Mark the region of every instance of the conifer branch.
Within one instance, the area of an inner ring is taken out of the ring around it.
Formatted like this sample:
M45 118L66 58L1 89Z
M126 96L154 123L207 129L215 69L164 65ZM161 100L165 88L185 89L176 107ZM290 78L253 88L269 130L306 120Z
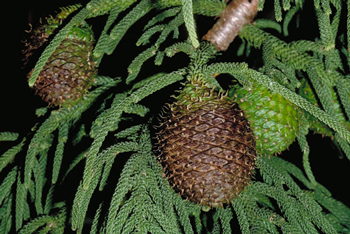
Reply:
M221 223L222 228L222 232L219 233L224 233L228 234L232 233L231 227L230 224L231 219L232 221L233 215L231 209L231 207L228 207L224 209L221 208L217 209L218 216Z
M33 233L37 231L42 227L46 225L48 226L49 225L54 221L54 218L49 215L44 215L32 220L21 229L18 233L20 234Z
M16 141L19 135L18 133L8 132L0 132L0 141Z
M111 54L119 43L129 28L152 9L152 4L150 0L143 0L135 6L115 27L111 30L108 45L106 48L106 52L107 54Z
M86 131L85 126L86 125L82 124L79 129L79 130L75 136L74 137L72 141L71 141L73 145L78 145L84 137L88 136L87 135Z
M349 143L345 141L346 140L339 135L341 134L336 133L335 136L335 138L339 144L341 148L344 152L348 159L350 160L350 145Z
M34 162L33 172L35 183L35 199L34 203L36 210L36 211L39 215L43 214L43 203L42 205L43 198L42 200L44 186L46 181L46 177L45 176L48 153L49 148L44 149L41 153L40 151L39 159L35 159Z
M103 203L100 203L99 207L97 209L94 217L93 220L92 226L90 230L90 234L104 233L102 232L98 232L98 226L101 213Z
M115 137L119 139L121 138L125 138L130 139L128 138L135 139L133 138L138 137L138 134L137 134L140 130L142 126L143 125L137 125L133 126L117 133L116 132Z
M114 7L116 8L112 8L105 25L100 37L99 38L96 44L96 46L93 52L93 56L100 62L105 52L106 53L107 53L109 44L110 44L110 36L106 33L108 33L108 31L117 18L120 12L120 8L118 7Z
M138 104L132 104L128 106L127 106L125 110L125 113L130 114L134 114L138 115L142 117L146 117L144 116L149 112L149 108L146 107L142 105Z
M245 211L244 203L243 202L242 195L235 199L235 201L231 203L233 207L237 216L238 222L240 226L242 233L249 233L250 227L248 219L247 214Z
M192 0L182 0L183 7L182 8L185 25L189 34L189 38L194 48L196 48L199 46L199 42L197 36L193 14L192 4Z
M282 32L282 28L280 24L275 21L266 19L258 19L255 21L255 25L259 28L263 29L267 29L267 28L276 30L279 34L280 33Z
M293 43L287 44L287 43L256 27L252 25L246 25L242 30L239 35L244 39L251 45L257 48L261 48L263 44L266 45L270 45L271 50L270 53L274 55L278 59L282 62L291 66L296 70L300 70L305 71L311 67L316 68L318 73L319 79L327 80L327 81L332 84L342 76L335 70L331 70L325 71L324 66L322 62L304 52L300 51L297 43Z
M0 205L2 205L5 199L9 198L11 193L12 188L16 181L18 168L16 167L14 167L6 176L3 180L0 186Z
M79 186L76 193L73 203L72 212L71 217L72 215L72 230L77 232L78 233L82 233L83 226L87 210L93 193L98 182L98 179L94 179L91 183L90 188L86 189L83 188L82 183ZM96 177L94 178L99 178L101 171L101 167L97 167L96 169L95 167L96 173Z
M195 14L199 14L201 15L214 17L220 15L221 11L225 8L226 5L224 1L210 0L193 0L193 11ZM177 6L181 6L182 4L182 0L157 0L157 5L162 8L165 8Z
M8 197L7 197L2 205L2 210L0 216L0 232L3 233L10 233L12 226L12 220L13 220L12 216L12 212L13 198L12 194Z
M168 47L165 50L166 55L171 58L172 57L177 53L179 52L183 52L187 54L191 54L189 53L193 50L193 46L187 42L181 42L179 43L175 43L175 44Z
M139 145L135 142L133 141L129 141L131 142L121 142L110 147L102 153L104 153L104 155L103 156L99 156L104 158L103 160L105 163L103 170L103 172L101 178L99 190L102 191L105 185L115 160L116 156L121 153L133 151L137 151L139 149Z
M297 184L293 181L291 177L286 175L281 169L274 166L276 160L280 160L282 159L274 158L268 159L265 157L260 157L258 160L258 166L263 174L267 175L270 174L272 181L275 186L270 186L260 183L255 183L254 189L258 192L260 192L276 200L279 204L284 204L281 210L284 211L287 218L295 227L298 226L304 231L309 233L313 232L317 233L315 227L322 229L326 233L337 233L331 225L319 211L322 209L315 201L301 190ZM290 188L290 192L295 195L295 199L286 193L283 188L283 183ZM285 200L283 203L281 199ZM290 200L288 202L284 199ZM303 219L298 219L304 217Z
M15 213L16 211L15 220L15 228L17 232L22 226L24 220L26 219L25 215L26 209L29 209L28 205L26 202L27 194L27 190L25 186L21 182L21 173L18 173L17 176L16 196L15 199L16 204L15 205Z
M303 153L303 163L304 169L309 181L315 186L317 185L317 183L311 169L310 164L309 158L310 148L307 141L306 136L308 134L309 124L307 120L304 116L302 116L300 128L297 136L298 142Z
M157 15L155 16L145 25L144 30L149 29L151 27L167 18L175 16L181 11L181 7L173 7L163 11Z
M289 0L283 0L282 2L283 10L286 11L290 10L291 6L290 2L292 1Z
M44 209L43 214L47 214L46 215L50 213L50 212L53 207L53 197L54 193L55 189L54 191L55 186L53 185L52 184L46 196L44 207Z
M70 126L66 123L64 123L59 127L58 132L58 142L57 147L55 153L54 161L53 165L52 178L52 182L54 185L57 181L59 175L60 169L62 163L64 148L64 146L68 139L69 127Z
M293 17L300 9L298 6L293 6L292 9L287 12L283 20L283 34L285 37L289 36L289 32L288 28L289 24L291 21Z
M340 99L341 103L343 107L348 120L350 121L350 83L349 79L345 80L346 79L338 79L338 83L337 81L336 86Z
M338 225L334 225L337 229L337 233L346 231L345 232L350 230L350 211L348 207L343 204L343 203L336 200L329 195L331 194L326 194L321 191L317 190L313 192L312 191L312 196L324 207L329 211L331 215L328 214L328 218L331 222L340 224ZM331 220L332 216L335 218L335 220Z
M176 31L180 25L181 26L184 23L183 12L182 10L176 17L169 22L167 26L161 33L154 45L157 47L159 47L166 39L171 32L174 32L174 38L177 38Z
M26 139L24 138L21 143L11 148L5 152L0 156L0 173L8 164L12 163L17 154L21 151L24 145ZM8 139L8 138L9 137L5 138Z
M128 77L127 77L125 82L128 84L130 84L138 75L141 69L142 64L146 61L152 57L156 55L157 49L155 46L152 46L144 51L134 58L134 59L131 63L128 68Z
M267 200L265 201L270 202L269 198L253 191L255 190L250 188L256 186L254 181L249 188L236 199L233 204L233 208L235 209L239 221L240 216L236 211L240 210L244 211L246 227L241 226L242 233L249 233L249 230L253 230L257 232L265 232L278 233L278 228L282 229L285 233L287 230L288 224L285 219L274 211L274 206L268 205L261 200ZM264 208L260 208L257 203L258 200L263 207Z
M114 8L119 8L119 11L123 11L125 10L137 0L126 0L122 1L116 0L91 0L86 6L86 8L89 12L89 17L97 17L97 16L106 14Z
M164 24L158 24L146 30L141 36L136 43L137 46L144 45L145 45L151 42L149 40L155 33L160 32L166 28L166 25Z
M282 9L280 3L280 1L279 0L275 0L274 2L274 6L275 18L277 22L283 21L282 20Z
M155 58L154 63L155 65L160 66L163 62L164 57L165 53L164 51L158 51Z

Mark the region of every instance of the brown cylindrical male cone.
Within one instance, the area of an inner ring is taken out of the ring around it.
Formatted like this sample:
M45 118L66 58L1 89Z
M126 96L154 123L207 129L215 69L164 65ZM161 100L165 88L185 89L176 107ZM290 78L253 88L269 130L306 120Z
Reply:
M255 165L256 153L254 137L248 121L236 103L232 102L224 95L219 95L207 87L193 82L186 85L177 98L177 102L170 106L171 111L165 121L161 123L160 130L157 135L158 141L159 159L164 168L165 175L173 187L185 198L204 206L215 207L222 207L224 203L228 203L240 193L250 180Z
M226 51L230 44L242 29L244 25L251 23L255 16L257 11L258 0L232 0L222 12L219 19L203 38L204 39L211 42L215 47L219 51Z

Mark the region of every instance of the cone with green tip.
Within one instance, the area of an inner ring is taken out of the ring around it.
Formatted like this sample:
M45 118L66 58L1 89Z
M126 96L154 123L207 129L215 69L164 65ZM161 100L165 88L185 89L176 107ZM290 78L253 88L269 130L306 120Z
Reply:
M74 26L68 33L66 37L60 44L48 60L39 74L33 88L40 97L51 105L60 105L58 106L72 105L84 96L92 85L96 74L95 63L92 58L91 53L93 49L94 41L93 33L91 29L85 22L80 25ZM78 8L78 6L63 8L61 12L54 17L50 17L45 20L46 22L35 29L31 31L30 38L26 42L25 58L27 62L38 50L45 46L51 37L61 26L64 19ZM27 77L30 77L32 70Z
M237 102L245 114L250 123L255 135L257 152L262 155L271 155L282 152L290 146L295 139L299 129L301 115L300 114L300 110L293 104L279 94L272 94L269 90L262 86L257 84L253 84L248 88L243 88L237 85L231 90L229 95Z
M158 144L159 160L164 168L165 175L174 189L184 197L205 207L222 207L224 203L228 203L240 193L249 182L254 168L256 156L255 142L252 130L242 110L224 94L215 91L199 81L193 80L180 91L175 101L170 107L170 111L158 129Z

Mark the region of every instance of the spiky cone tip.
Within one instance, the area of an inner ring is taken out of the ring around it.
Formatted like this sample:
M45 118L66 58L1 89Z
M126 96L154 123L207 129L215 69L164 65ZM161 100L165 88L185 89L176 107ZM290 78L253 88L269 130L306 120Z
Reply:
M158 158L164 169L164 174L174 188L181 196L205 207L222 207L224 203L228 203L237 196L249 182L254 169L256 157L255 140L248 121L237 104L229 100L226 95L220 95L200 82L192 80L182 90L173 104L169 105L170 110L164 121L159 126L157 135L158 141Z

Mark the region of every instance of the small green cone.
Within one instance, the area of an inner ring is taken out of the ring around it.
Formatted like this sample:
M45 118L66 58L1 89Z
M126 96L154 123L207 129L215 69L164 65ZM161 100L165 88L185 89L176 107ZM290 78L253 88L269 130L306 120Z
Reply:
M229 95L233 100L237 102L249 121L254 133L256 140L256 146L258 154L265 155L272 155L278 153L280 153L289 147L295 139L299 129L301 115L300 114L300 110L292 103L280 95L271 93L269 90L262 86L257 84L253 84L250 88L245 89L238 85L229 91Z

